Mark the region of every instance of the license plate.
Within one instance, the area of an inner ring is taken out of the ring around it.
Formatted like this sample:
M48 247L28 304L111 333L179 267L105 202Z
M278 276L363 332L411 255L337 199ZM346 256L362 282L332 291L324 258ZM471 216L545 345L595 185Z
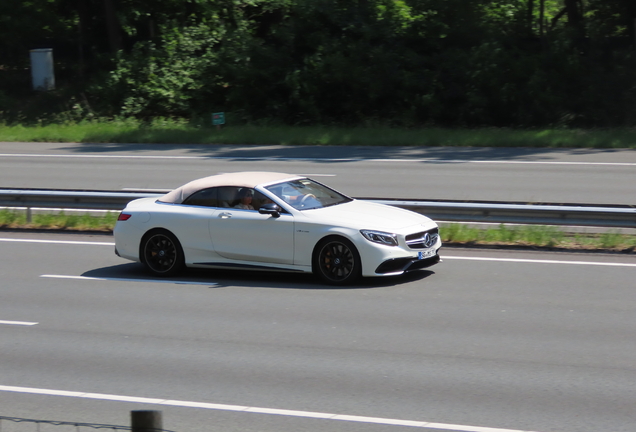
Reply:
M436 252L434 249L431 249L427 250L418 252L418 260L420 260L430 258L435 256Z

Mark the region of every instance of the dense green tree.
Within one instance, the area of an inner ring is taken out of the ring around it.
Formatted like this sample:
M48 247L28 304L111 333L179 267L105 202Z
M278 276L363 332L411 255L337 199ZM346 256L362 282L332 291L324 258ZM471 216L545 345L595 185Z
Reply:
M80 101L91 115L196 116L219 110L228 111L234 119L246 121L276 121L296 124L385 122L396 125L505 126L569 125L602 126L636 124L636 110L631 102L636 95L635 32L636 4L633 0L1 0L0 5L0 113L19 112L28 101L28 49L54 47L59 88L52 96L62 101ZM69 107L69 103L49 104L40 106Z

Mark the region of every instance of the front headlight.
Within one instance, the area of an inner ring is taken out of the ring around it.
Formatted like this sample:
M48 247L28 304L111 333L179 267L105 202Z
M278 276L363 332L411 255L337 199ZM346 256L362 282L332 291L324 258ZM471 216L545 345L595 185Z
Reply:
M360 230L361 234L369 241L389 246L398 246L397 235L395 234L384 232L369 230Z

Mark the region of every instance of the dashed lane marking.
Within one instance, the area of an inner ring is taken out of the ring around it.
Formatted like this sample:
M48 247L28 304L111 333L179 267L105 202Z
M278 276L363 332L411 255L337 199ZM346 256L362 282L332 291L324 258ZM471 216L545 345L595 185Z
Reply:
M498 262L523 263L549 264L572 265L599 266L622 267L636 267L636 263L623 263L609 262L587 261L550 260L532 259L499 258L485 257L471 257L449 256L442 256L442 259L455 260L487 261Z
M198 285L213 286L218 284L213 282L195 281L186 281L167 279L169 280L159 279L145 279L125 278L103 277L93 277L69 275L59 275L45 274L39 276L43 278L66 279L94 281L104 281L127 282L161 283L183 285Z
M8 325L27 326L33 326L38 324L38 322L30 322L16 321L12 321L0 320L0 325Z
M78 241L52 240L32 239L22 239L4 238L0 238L0 242L30 243L51 244L56 244L79 245L86 245L109 246L115 246L115 242L100 242Z

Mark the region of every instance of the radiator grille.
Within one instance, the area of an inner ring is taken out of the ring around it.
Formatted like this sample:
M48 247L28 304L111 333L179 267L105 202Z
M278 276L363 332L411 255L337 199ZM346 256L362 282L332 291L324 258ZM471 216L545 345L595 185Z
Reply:
M429 248L435 245L438 239L439 235L439 228L435 228L430 230L408 235L406 237L406 242L410 249L422 249Z

